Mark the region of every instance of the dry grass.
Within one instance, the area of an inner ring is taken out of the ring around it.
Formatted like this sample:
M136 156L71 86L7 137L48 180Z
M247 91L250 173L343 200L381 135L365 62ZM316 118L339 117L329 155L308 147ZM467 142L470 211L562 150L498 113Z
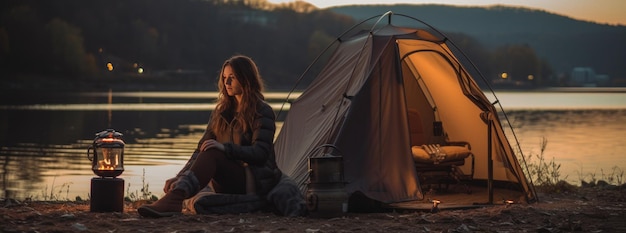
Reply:
M620 186L624 184L624 171L617 166L613 167L609 173L605 173L603 169L600 169L600 179L596 178L598 177L596 173L583 174L582 167L578 173L579 174L580 186L570 184L564 180L568 178L568 176L562 177L560 172L561 164L556 163L554 157L549 160L545 157L544 152L548 143L547 139L543 138L540 147L540 152L537 154L529 154L525 159L527 171L525 171L527 175L532 181L538 191L546 193L557 193L573 191L579 187L590 187L598 185L611 185Z

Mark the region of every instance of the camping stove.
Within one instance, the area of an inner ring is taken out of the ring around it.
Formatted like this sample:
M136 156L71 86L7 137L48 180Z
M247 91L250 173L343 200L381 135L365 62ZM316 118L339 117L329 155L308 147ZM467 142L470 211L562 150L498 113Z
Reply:
M342 216L346 214L348 207L348 196L345 189L344 173L343 168L343 157L330 154L325 154L322 156L309 158L309 182L306 197L306 203L310 216L321 218L330 218ZM326 147L331 145L322 145Z

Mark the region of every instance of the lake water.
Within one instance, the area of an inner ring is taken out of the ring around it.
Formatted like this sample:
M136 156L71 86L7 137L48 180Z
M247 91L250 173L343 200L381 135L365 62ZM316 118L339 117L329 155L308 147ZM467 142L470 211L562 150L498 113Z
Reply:
M159 196L163 194L161 188L165 180L176 174L189 157L202 134L216 93L176 92L112 92L108 93L40 93L24 95L1 93L0 112L0 196L21 199L30 198L38 200L73 200L78 196L84 199L89 197L91 178L95 176L91 170L91 162L87 157L87 148L93 141L95 133L108 128L113 128L124 133L125 148L124 173L119 177L124 179L127 193L141 194L142 187L147 186L150 193ZM547 139L547 146L542 155L560 165L561 177L574 184L580 184L580 179L601 179L605 177L615 177L626 168L626 136L626 89L603 89L590 92L569 89L561 90L518 92L495 92L517 136L508 135L511 140L518 139L523 153L527 155L539 154L542 140ZM275 110L280 109L287 93L267 93Z

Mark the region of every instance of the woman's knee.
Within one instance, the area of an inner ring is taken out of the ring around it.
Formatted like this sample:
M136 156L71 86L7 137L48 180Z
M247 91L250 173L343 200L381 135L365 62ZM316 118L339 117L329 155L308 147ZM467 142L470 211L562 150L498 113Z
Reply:
M200 152L198 155L200 158L200 156L204 158L215 160L221 160L226 158L224 152L214 148L212 148L205 151Z

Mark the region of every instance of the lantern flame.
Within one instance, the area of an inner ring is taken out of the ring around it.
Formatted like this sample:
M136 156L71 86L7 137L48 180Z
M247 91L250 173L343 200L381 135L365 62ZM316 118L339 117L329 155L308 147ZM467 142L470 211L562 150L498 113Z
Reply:
M505 203L505 207L508 207L516 202L512 201L514 200L505 200L504 203Z
M433 200L429 200L433 203L433 206L431 208L431 213L436 213L440 211L438 210L440 210L438 206L441 202L441 201L434 199Z
M118 165L117 156L116 159L115 163L111 163L111 160L107 158L108 159L99 160L98 165L99 163L98 170L115 170L117 167Z
M114 153L117 152L113 149L107 148L101 148L102 155L102 159L98 161L98 170L115 170L119 165L119 153Z

